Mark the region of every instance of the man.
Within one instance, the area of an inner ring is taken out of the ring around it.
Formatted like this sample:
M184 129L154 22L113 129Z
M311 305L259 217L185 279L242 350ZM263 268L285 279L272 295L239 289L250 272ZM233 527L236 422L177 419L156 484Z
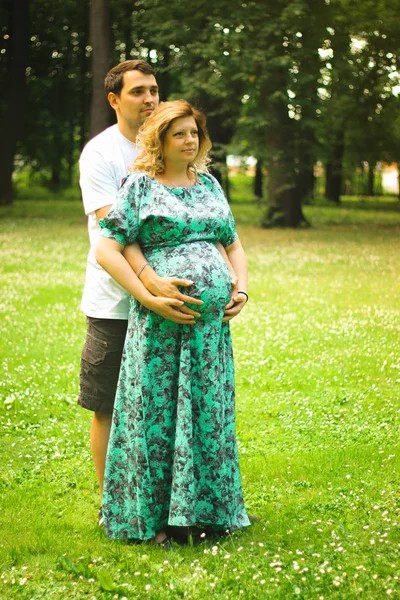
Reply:
M90 140L83 150L80 160L80 183L85 211L88 217L88 227L90 242L85 285L81 307L87 318L87 335L81 358L80 389L78 404L94 412L90 431L91 447L97 477L102 493L106 454L111 424L113 406L127 325L129 295L96 263L94 251L99 232L99 220L106 216L115 200L123 178L127 175L129 166L139 154L135 141L139 128L159 103L158 87L152 67L144 60L130 60L122 63L110 70L105 79L105 87L109 103L116 113L117 123ZM140 291L142 303L164 317L179 323L194 323L194 317L197 313L183 306L183 302L202 303L181 293L176 286L190 286L193 282L171 278L159 278L146 261L138 245L134 244L127 249L125 255L133 269L132 274ZM101 525L101 513L98 521Z

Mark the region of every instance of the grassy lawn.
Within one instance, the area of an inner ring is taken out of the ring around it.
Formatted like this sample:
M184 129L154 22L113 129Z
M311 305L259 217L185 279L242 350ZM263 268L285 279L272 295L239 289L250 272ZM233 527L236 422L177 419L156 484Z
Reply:
M84 337L84 318L79 309L88 246L85 220L78 199L19 201L10 208L0 207L0 356L1 363L0 392L1 469L0 474L0 600L140 599L213 598L218 599L375 599L400 596L399 398L400 394L399 330L400 326L400 215L398 202L364 207L346 198L342 207L308 206L304 211L315 227L299 231L258 229L261 209L247 200L245 182L235 179L232 205L250 264L250 301L242 315L232 325L237 371L237 425L245 499L250 513L260 515L263 521L219 541L168 550L108 541L96 523L99 498L87 439L91 415L76 406L79 360Z

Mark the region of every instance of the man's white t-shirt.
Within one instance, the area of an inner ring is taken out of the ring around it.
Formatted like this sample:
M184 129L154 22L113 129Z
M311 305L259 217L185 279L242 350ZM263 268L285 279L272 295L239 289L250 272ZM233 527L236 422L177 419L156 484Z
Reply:
M113 280L111 276L98 264L95 258L95 249L100 230L94 211L114 203L123 178L128 175L128 166L135 160L139 152L137 146L121 134L116 124L105 130L89 141L83 150L79 161L80 171L80 184L85 212L88 217L88 227L90 246L87 262L86 278L81 307L82 311L89 317L112 319L128 319L129 294Z

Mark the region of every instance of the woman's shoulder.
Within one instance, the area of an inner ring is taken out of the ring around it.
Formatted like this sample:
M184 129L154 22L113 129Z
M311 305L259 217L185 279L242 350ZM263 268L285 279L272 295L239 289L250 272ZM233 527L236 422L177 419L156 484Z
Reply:
M153 181L147 174L141 171L133 171L126 176L122 181L120 189L130 190L134 190L136 192L134 193L141 192L143 193L148 191L152 185Z
M145 173L141 171L133 171L129 173L128 173L126 177L122 180L122 185L133 185L147 182L147 180L151 182L151 178Z
M217 180L211 173L207 172L202 172L198 173L198 178L200 182L213 186L218 185L218 181Z
M216 178L211 174L207 172L208 173L199 173L198 176L199 181L205 185L209 189L216 194L225 198L225 196L222 188L220 184Z

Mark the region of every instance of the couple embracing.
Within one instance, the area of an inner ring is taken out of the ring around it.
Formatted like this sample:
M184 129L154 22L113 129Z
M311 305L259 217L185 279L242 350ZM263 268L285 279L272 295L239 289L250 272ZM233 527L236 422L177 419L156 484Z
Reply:
M247 263L227 200L218 182L208 171L210 143L204 115L184 100L158 103L158 89L153 69L143 60L121 62L106 75L105 84L108 99L117 116L117 123L91 140L81 153L80 181L91 241L82 308L87 317L87 335L81 359L79 404L92 411L91 442L94 462L103 497L99 518L109 538L165 543L170 528L186 528L198 525L227 531L250 525L243 502L235 429L234 370L229 320L239 313L247 300Z

